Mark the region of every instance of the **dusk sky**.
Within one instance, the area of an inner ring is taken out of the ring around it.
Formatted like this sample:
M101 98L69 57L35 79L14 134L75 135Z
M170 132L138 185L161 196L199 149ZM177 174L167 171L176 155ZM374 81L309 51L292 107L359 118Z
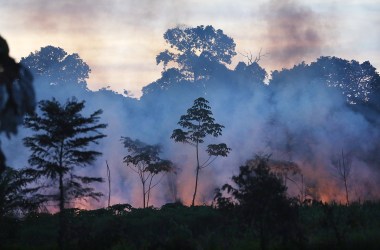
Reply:
M78 53L83 60L88 63L92 71L89 81L89 87L93 90L108 86L112 89L122 93L124 89L139 97L141 88L159 77L163 66L156 66L155 56L166 48L163 33L168 29L180 25L187 26L212 25L217 29L221 29L235 40L237 53L252 53L255 57L261 49L264 56L259 63L269 71L291 66L302 61L309 62L322 55L338 56L349 60L370 61L378 70L380 66L380 0L350 0L340 1L318 0L303 1L289 0L261 0L257 1L247 0L159 0L61 0L57 1L41 0L1 0L0 15L0 33L9 43L12 56L18 60L45 46L50 45L61 47L69 53ZM247 61L242 55L237 54L231 67L235 66L237 61Z

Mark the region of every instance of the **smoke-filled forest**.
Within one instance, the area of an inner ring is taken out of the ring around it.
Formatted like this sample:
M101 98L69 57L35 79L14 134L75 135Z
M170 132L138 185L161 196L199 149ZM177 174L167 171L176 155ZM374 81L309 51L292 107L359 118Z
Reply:
M26 55L17 63L8 56L6 40L1 41L1 120L2 142L0 190L0 249L378 249L380 232L380 118L380 77L377 69L368 61L360 62L352 58L321 56L309 63L301 62L291 67L269 72L259 64L267 55L260 50L242 53L244 60L232 67L231 61L237 54L235 40L216 27L205 25L193 27L173 27L162 35L167 46L156 56L156 63L162 67L161 77L144 87L140 99L105 88L95 91L89 89L87 83L91 68L78 54L70 54L62 48L50 45Z

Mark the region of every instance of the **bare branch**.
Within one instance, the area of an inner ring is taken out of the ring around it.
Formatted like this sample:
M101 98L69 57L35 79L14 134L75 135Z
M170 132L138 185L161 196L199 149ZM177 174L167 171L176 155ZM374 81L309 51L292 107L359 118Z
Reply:
M258 54L258 56L256 56L253 60L253 56L251 52L249 51L250 52L245 52L244 54L239 52L239 54L246 58L248 62L248 66L253 64L254 63L258 63L262 58L266 56L270 54L268 53L262 54L262 48L260 48L260 50Z

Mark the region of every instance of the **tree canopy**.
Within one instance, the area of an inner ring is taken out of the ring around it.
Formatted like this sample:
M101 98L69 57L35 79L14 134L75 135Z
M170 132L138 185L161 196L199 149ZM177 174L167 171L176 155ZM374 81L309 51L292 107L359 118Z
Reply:
M122 141L129 154L123 158L124 161L134 172L138 174L142 187L143 203L143 207L149 207L149 202L150 196L152 189L160 183L162 177L157 181L154 182L153 180L156 175L169 172L173 170L173 165L171 161L162 159L158 156L161 152L161 146L157 145L149 145L145 143L138 140L134 140L128 137L122 137Z
M87 87L85 84L91 70L87 64L76 53L72 54L68 54L66 51L59 47L50 46L46 46L28 56L21 59L21 63L27 67L33 74L37 78L41 78L47 85L52 85L79 84L83 88Z
M380 77L375 68L367 61L360 63L354 59L350 61L335 57L319 57L317 61L310 64L311 69L315 71L323 81L324 80L328 86L341 89L343 94L347 98L347 102L351 104L356 104L370 101L370 93L380 88Z
M165 40L172 50L167 49L159 54L156 58L157 64L163 63L164 69L171 63L176 64L184 76L189 79L198 80L206 75L210 64L215 63L221 63L230 64L232 57L236 55L235 46L233 39L224 34L220 29L216 30L211 26L205 26L201 25L194 28L182 27L178 27L167 30L164 35Z
M284 69L281 71L274 71L269 86L278 87L276 86L283 85L290 88L291 85L302 84L323 84L327 87L338 89L346 99L348 104L361 104L369 102L376 102L376 100L371 100L372 95L380 90L380 77L376 69L367 61L360 63L355 60L347 60L336 57L322 56L315 61L309 64L303 63L296 65L291 69Z

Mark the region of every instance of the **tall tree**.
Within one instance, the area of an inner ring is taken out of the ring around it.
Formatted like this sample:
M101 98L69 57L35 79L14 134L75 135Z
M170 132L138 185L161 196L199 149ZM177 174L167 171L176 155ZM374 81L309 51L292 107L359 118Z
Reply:
M122 141L124 145L128 152L128 155L125 156L123 160L134 172L138 174L140 181L142 185L143 205L144 208L149 206L150 195L153 188L159 184L163 176L157 181L155 182L153 181L156 176L162 173L167 173L173 169L173 165L170 161L161 159L159 155L161 152L161 147L158 145L149 145L136 139L136 141L128 137L122 137Z
M180 117L180 121L177 123L185 130L179 129L174 129L171 137L176 142L187 143L195 148L196 158L196 167L195 186L192 201L192 206L194 206L198 185L198 179L200 170L207 167L214 161L217 156L221 156L226 157L231 149L224 143L207 145L206 151L208 155L208 159L202 163L200 160L200 144L204 143L205 138L209 135L215 137L222 135L222 130L225 126L215 123L212 112L207 100L201 97L194 101L193 106L187 110L187 114Z
M24 145L32 150L28 162L38 170L38 176L45 178L48 186L48 181L53 182L54 187L58 186L58 192L47 196L49 200L58 201L60 214L60 231L59 244L62 249L65 232L64 210L66 203L73 199L89 197L97 199L103 194L93 191L95 190L87 185L94 182L101 182L102 178L77 175L74 170L79 167L84 167L95 161L95 160L101 153L88 148L93 143L97 144L98 140L105 137L99 130L106 128L106 124L100 123L100 114L103 112L99 109L87 117L81 114L84 107L84 101L80 102L73 98L69 100L63 105L54 99L50 100L44 100L39 102L38 106L42 114L34 114L26 117L25 122L25 127L29 128L36 133L32 136L24 138Z
M221 63L230 64L232 57L236 55L235 46L233 39L224 34L220 29L216 30L211 26L205 26L201 25L194 28L185 27L178 27L167 30L164 35L165 41L169 44L171 49L161 52L156 58L157 64L163 63L164 69L171 63L175 63L184 77L195 81L205 76L210 68L209 65L213 63Z

